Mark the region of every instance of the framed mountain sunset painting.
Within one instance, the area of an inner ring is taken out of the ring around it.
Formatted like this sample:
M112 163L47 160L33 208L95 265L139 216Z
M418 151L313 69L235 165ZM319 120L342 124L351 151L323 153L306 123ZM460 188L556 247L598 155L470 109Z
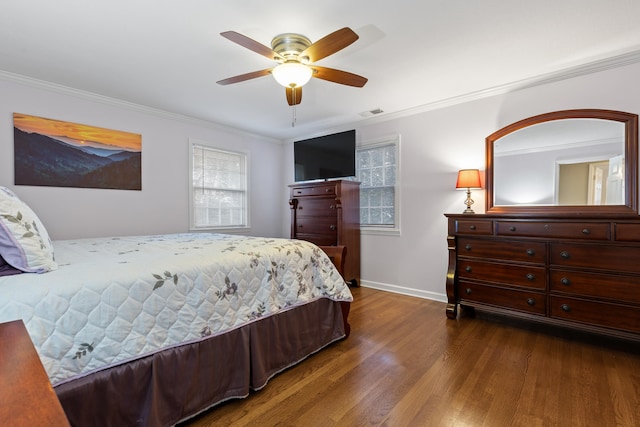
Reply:
M141 190L141 147L142 139L140 134L131 133L16 113L14 113L14 163L15 185L22 185L91 188L133 190Z

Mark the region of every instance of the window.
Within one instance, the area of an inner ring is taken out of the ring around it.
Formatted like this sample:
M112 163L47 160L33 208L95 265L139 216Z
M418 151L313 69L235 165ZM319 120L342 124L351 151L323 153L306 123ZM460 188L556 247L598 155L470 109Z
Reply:
M216 228L248 228L247 185L247 154L217 149L192 141L190 145L191 161L190 228L194 230Z
M364 143L358 146L356 150L356 170L357 180L361 182L360 195L360 224L363 232L399 233L398 182L399 152L399 136L374 142Z

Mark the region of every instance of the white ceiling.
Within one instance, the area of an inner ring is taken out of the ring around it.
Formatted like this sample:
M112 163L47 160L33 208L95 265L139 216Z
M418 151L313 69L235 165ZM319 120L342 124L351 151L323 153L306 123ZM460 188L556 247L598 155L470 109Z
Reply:
M281 140L306 137L350 126L365 119L360 113L379 108L385 112L375 118L406 113L449 100L521 82L530 82L556 73L615 57L640 58L640 1L632 0L297 0L15 0L2 0L0 11L0 70L5 77L16 74L232 127ZM214 83L221 79L274 66L271 61L218 35L232 29L268 46L275 35L288 32L300 33L314 41L344 26L352 28L361 38L341 51L318 62L322 66L340 69L367 77L370 81L361 89L314 79L303 88L303 102L298 106L296 127L292 127L292 110L285 101L285 90L269 76L223 87Z

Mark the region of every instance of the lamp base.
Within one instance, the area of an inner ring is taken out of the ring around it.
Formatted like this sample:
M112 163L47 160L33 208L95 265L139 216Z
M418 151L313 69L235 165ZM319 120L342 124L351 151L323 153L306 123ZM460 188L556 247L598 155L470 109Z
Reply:
M475 212L471 209L471 205L475 203L474 202L471 198L471 193L469 188L467 191L467 197L464 203L467 206L466 209L461 213L466 214L475 214Z

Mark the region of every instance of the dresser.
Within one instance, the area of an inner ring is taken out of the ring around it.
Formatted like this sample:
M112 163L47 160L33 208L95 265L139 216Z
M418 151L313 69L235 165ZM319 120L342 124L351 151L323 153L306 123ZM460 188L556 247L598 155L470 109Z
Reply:
M640 218L625 216L588 216L549 217L530 215L526 217L502 214L476 215L448 214L448 243L449 259L446 283L447 301L446 315L456 319L459 305L527 319L625 338L640 339Z
M291 232L291 238L309 241L321 246L333 246L340 245L346 247L346 255L344 261L344 278L354 286L358 286L360 279L360 247L359 182L346 180L332 180L319 182L290 184Z

